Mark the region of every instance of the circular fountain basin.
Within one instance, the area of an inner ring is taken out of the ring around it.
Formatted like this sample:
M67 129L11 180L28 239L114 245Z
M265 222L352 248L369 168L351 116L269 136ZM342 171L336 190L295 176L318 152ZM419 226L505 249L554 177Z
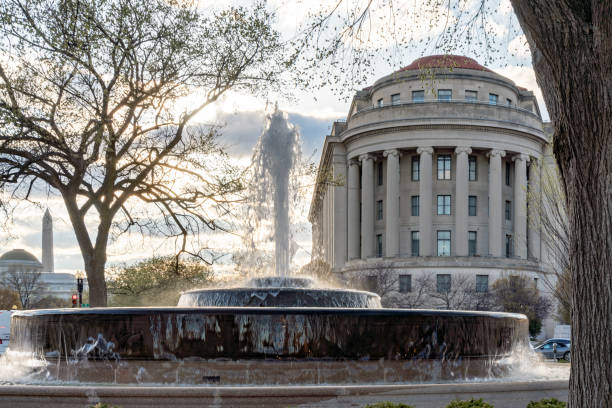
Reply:
M300 288L296 287L276 288L258 287L254 288L246 287L244 288L212 289L202 289L183 292L178 303L178 307L208 307L212 306L235 307L243 306L252 307L315 307L338 308L381 308L380 297L373 293L363 291L351 290Z
M178 307L240 307L244 306L251 307L315 307L338 308L382 308L380 298L377 294L364 291L341 289L316 288L313 280L308 278L271 276L251 279L245 287L233 288L222 288L200 289L183 292L178 303Z
M494 376L498 360L527 342L528 322L524 315L501 313L455 311L347 308L177 307L173 308L114 308L23 311L14 313L11 328L11 351L31 353L46 362L35 375L56 380L130 384L135 383L212 384L217 385L394 383Z

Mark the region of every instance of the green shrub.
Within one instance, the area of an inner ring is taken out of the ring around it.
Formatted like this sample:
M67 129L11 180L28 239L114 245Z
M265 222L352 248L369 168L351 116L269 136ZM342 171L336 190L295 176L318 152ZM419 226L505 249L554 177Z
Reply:
M472 398L473 399L460 401L461 400L455 400L448 404L446 408L494 408L494 406L490 404L485 402L481 399L476 400Z
M551 399L543 399L539 401L531 401L527 406L527 408L564 408L568 407L566 402L560 401L554 398L549 398Z
M413 408L415 407L411 406L401 403L394 403L387 401L383 401L385 402L380 402L366 405L364 408Z

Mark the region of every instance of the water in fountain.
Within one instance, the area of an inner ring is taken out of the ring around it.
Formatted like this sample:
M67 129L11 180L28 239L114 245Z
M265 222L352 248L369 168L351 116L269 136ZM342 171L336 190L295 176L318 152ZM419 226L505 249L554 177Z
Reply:
M266 126L256 146L253 158L254 176L251 184L253 191L251 195L254 201L251 207L254 211L255 225L259 226L260 222L271 217L273 221L273 236L275 247L275 275L284 277L288 276L290 265L290 246L291 240L290 231L289 202L291 187L291 182L295 183L295 170L301 159L300 137L299 133L289 121L286 114L274 107L274 111L266 114Z

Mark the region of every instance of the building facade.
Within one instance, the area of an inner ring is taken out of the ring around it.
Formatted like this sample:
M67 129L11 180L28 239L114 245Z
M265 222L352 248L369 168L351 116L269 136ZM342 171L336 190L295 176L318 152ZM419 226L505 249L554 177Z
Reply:
M501 276L526 275L537 285L546 273L540 234L533 205L529 208L527 196L537 197L541 166L548 144L548 137L533 92L517 86L510 80L480 65L472 59L460 56L431 56L416 60L408 66L380 79L355 95L346 120L334 122L330 135L325 138L319 169L320 178L330 181L317 183L309 214L313 229L313 257L325 260L335 272L350 280L365 276L374 276L382 270L395 272L409 289L407 281L421 275L435 275L438 284L452 281L454 276L470 274L482 290Z

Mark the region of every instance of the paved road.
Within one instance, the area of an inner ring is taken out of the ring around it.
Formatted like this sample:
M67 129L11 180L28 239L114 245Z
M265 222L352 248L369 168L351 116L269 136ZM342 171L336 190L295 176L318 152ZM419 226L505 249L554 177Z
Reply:
M247 387L165 387L113 386L26 386L12 385L0 386L0 407L20 408L41 407L87 407L99 402L117 405L123 408L150 407L310 407L362 407L369 403L384 401L403 402L419 408L431 408L444 407L453 399L483 398L498 408L524 408L529 401L549 397L567 400L567 380L553 381L474 383L451 384L359 386Z

